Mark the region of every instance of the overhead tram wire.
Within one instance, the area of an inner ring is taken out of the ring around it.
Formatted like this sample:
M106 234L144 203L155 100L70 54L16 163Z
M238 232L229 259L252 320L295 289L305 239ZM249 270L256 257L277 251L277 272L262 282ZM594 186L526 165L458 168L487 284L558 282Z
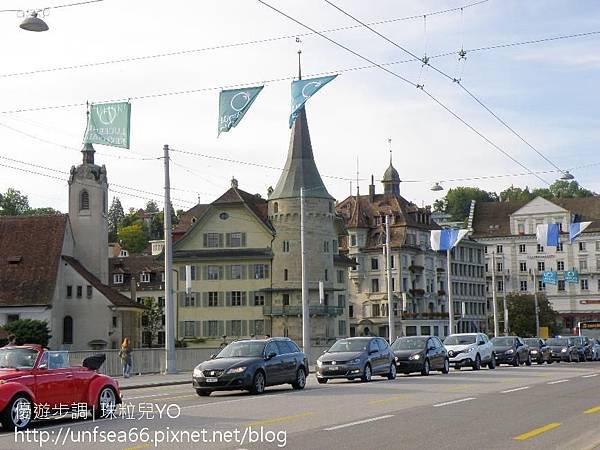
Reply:
M462 84L461 80L454 77L446 73L442 70L430 64L429 59L424 56L422 60L424 66L429 67L452 82L457 84L463 90L475 101L514 135L524 143L537 154L553 167L565 175L565 170L560 168L551 160L530 143L520 134L485 104L474 94ZM343 14L386 41L414 58L419 58L416 54L408 50L396 42L376 30L356 17L346 11L329 0L322 0Z
M301 26L314 32L335 45L364 60L376 66L380 69L405 82L416 88L418 88L428 96L432 100L489 144L501 153L547 185L550 185L550 183L538 175L522 163L516 159L488 138L481 132L468 123L468 122L422 87L394 72L388 69L342 44L320 33L309 26L262 0L256 0L260 3Z

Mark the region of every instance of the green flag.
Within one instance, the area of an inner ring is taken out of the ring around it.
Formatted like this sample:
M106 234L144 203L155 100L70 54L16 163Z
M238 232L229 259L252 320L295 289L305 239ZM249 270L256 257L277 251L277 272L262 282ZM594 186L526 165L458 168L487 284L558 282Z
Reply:
M114 103L92 104L89 111L87 128L84 143L93 143L124 148L129 148L130 142L130 128L131 106L130 102L121 102L119 103Z
M219 101L219 114L218 135L222 132L227 132L238 124L244 116L264 86L259 86L240 89L224 90L220 92Z

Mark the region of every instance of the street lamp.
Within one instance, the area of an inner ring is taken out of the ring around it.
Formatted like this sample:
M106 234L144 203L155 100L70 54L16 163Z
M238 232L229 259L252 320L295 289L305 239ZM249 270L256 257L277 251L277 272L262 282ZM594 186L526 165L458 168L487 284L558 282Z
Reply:
M49 28L46 22L38 17L38 11L30 11L28 16L24 19L20 25L20 28L29 31L37 32L41 32L49 30Z
M444 189L440 184L441 183L437 182L431 187L431 191L440 191Z

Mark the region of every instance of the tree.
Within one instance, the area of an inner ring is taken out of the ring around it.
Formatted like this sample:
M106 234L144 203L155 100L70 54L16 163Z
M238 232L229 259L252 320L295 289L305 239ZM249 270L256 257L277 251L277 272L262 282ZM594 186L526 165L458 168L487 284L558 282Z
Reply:
M47 322L43 321L28 319L23 319L10 322L5 325L4 329L7 333L15 335L17 344L21 345L24 344L38 344L47 347L50 337L51 337Z
M150 213L158 213L159 211L156 201L151 200L147 202L145 208L145 212Z
M155 214L152 218L150 224L150 239L163 239L164 233L164 214Z
M535 302L533 294L509 293L507 296L507 305L509 317L510 334L525 337L535 336L536 332L535 315ZM541 327L547 326L551 334L555 334L560 332L560 328L557 324L558 313L553 310L552 306L544 293L538 293L539 322Z
M434 211L442 211L451 215L451 220L458 221L465 220L468 216L471 203L472 200L476 200L476 202L488 202L497 200L497 195L493 192L487 192L475 187L458 187L449 190L444 198L435 202L434 207Z
M155 340L162 326L162 321L163 309L159 306L157 301L152 297L146 297L142 300L146 309L143 313L142 318L142 323L144 331L148 337L149 346L152 347L152 344Z
M142 253L148 245L149 237L141 223L135 223L132 225L119 228L117 235L122 247L133 253Z
M9 216L13 216L26 214L30 209L28 199L26 195L22 195L21 192L9 187L5 194L0 194L0 215Z
M584 197L588 197L595 196L595 193L580 186L577 181L573 180L571 181L561 180L557 180L548 188L553 198L565 198Z
M499 200L503 202L527 202L533 199L534 196L527 186L523 189L512 185L503 191L499 195Z
M27 215L37 216L42 215L58 215L62 214L61 212L50 207L42 207L40 208L36 208L30 209L27 213Z
M123 208L119 198L118 197L114 197L110 208L108 212L108 221L109 241L113 241L116 239L119 225L123 220L125 216Z

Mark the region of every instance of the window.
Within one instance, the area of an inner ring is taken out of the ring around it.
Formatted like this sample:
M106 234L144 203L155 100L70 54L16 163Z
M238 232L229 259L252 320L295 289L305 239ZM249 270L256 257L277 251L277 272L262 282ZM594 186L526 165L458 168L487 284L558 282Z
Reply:
M522 235L525 234L525 224L523 223L519 223L518 222L517 227L518 234Z
M254 331L255 335L264 335L265 333L264 320L255 320L254 323Z
M557 285L557 290L560 291L565 291L565 280L558 280Z
M545 262L541 261L538 261L537 266L538 271L545 271Z
M557 270L560 271L564 271L564 261L557 261Z
M143 283L149 283L150 281L150 273L142 272L140 276L140 281Z
M488 246L484 246L484 254L487 254L488 252Z
M205 233L204 236L204 247L213 248L221 247L220 242L222 240L221 235L220 233Z
M254 266L254 273L253 278L256 279L264 279L268 277L268 265L262 264L257 264L255 265Z
M287 281L288 279L288 269L284 269L284 281Z
M544 282L542 280L538 280L538 290L541 291L545 291L546 286Z
M586 250L586 242L582 241L579 241L579 251L585 252Z
M264 306L265 302L265 298L264 294L255 293L254 296L254 306Z
M341 336L346 336L347 332L346 331L346 321L344 320L340 320L338 323L338 335Z
M82 297L83 287L81 286L77 286L76 294L77 298L81 298Z
M563 243L559 242L557 248L556 252L557 251L558 252L562 252L563 250Z
M289 241L282 241L282 251L287 253L288 252L290 251L290 245Z
M242 321L240 320L232 320L231 323L231 335L234 336L242 336Z
M343 283L344 281L344 271L342 270L338 270L337 273L337 283Z
M121 249L119 255L119 257L128 257L128 255L129 255L127 250L123 249Z
M325 281L328 281L328 269L325 269L324 273L324 277Z
M86 294L87 298L91 298L92 296L93 290L91 285L87 285L86 288Z
M195 337L195 322L193 321L184 321L183 323L184 327L183 331L184 337Z
M273 209L274 213L278 213L278 202L274 202L273 207Z
M183 306L186 307L192 307L199 306L196 302L196 296L195 292L190 294L185 294L183 301Z
M416 336L417 334L417 327L415 326L406 326L406 336Z
M217 292L208 292L208 302L207 306L210 307L218 307L218 301L219 293Z
M73 320L71 316L65 316L63 320L63 344L73 344Z
M219 334L219 321L215 320L209 320L208 322L207 331L208 337L217 337Z
M113 283L116 284L123 284L124 278L123 274L114 274L113 277Z
M244 247L246 243L246 238L245 233L237 232L233 233L229 233L227 234L229 242L228 241L228 246L231 247Z
M498 292L503 292L504 290L504 284L503 280L498 280L497 283L497 288Z
M584 271L588 269L587 260L583 259L581 260L579 260L579 267L580 271Z
M328 240L324 240L326 241L323 241L323 252L325 253L329 253L330 249L330 244Z
M352 318L354 317L353 310L353 305L349 305L349 317ZM599 281L600 283L600 280Z
M351 247L352 246L356 246L357 244L357 239L356 234L350 234Z
M73 290L71 285L68 285L66 288L66 297L68 298L72 298L72 290Z
M377 317L380 316L380 305L378 304L373 304L372 307L372 315L373 317Z
M290 295L288 294L282 294L282 305L285 306L289 306L290 304Z
M379 292L379 280L377 279L372 279L371 282L371 292Z
M543 246L539 244L537 244L537 252L539 253L543 253L544 251L544 246Z
M501 262L497 262L497 271L500 272L503 270L503 263Z
M524 244L519 244L519 253L526 253L526 245Z
M373 270L377 270L379 269L379 265L378 262L379 262L378 258L371 258L371 269Z
M527 291L528 289L527 285L527 281L525 280L521 280L520 283L520 291Z
M503 245L497 245L496 252L499 254L503 253Z
M334 253L338 253L339 248L338 246L338 242L335 238L332 242L332 250Z
M231 294L231 306L242 306L242 292L240 291L232 291Z
M218 266L209 265L208 267L207 265L207 279L210 280L219 280L220 278L220 267Z
M85 210L89 210L90 208L89 194L87 190L82 190L80 196L80 203L79 207L80 211Z
M581 290L589 290L588 279L581 278L583 279L581 279L580 280L580 284Z
M118 320L117 316L113 316L112 319L112 327L115 328L117 327Z
M230 266L231 279L234 280L243 278L242 277L242 266L240 265L234 265Z

